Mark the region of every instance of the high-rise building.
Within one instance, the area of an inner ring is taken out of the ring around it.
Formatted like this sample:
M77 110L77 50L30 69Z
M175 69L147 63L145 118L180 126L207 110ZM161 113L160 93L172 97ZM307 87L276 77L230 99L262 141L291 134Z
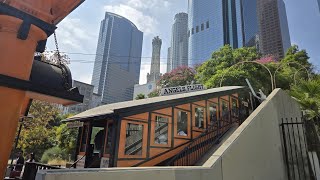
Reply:
M162 41L158 36L154 38L152 42L152 55L151 66L150 73L147 74L147 83L153 82L157 82L160 78L161 75L160 70L160 57L161 51Z
M101 96L97 94L93 93L94 86L86 83L74 80L73 83L73 87L77 87L79 89L79 93L84 96L83 103L75 105L67 106L57 105L58 109L64 114L75 114L83 112L89 109L91 109L97 107L101 105Z
M237 0L188 0L188 13L189 17L188 24L189 48L189 66L193 66L201 63L209 59L212 53L217 50L224 45L227 44L231 45L234 48L238 48L243 46L243 29L241 5L241 1Z
M188 66L188 14L186 13L179 13L177 14L176 14L174 19L174 23L172 27L171 44L170 59L168 59L172 62L168 63L170 65L168 69L170 71L180 66Z
M131 100L133 97L134 85L139 83L141 60L143 33L129 20L119 15L107 12L101 23L99 38L97 48L93 74L92 79L92 85L94 85L94 93L100 94L102 99L102 104L107 104Z
M270 54L278 58L283 58L287 50L291 45L290 37L287 18L285 5L283 0L258 0L257 6L258 8L258 17L260 33L260 50L262 54L266 55Z
M258 19L257 4L257 0L242 0L242 5L243 33L243 45L247 47L256 47L259 51L259 30Z
M171 49L173 48L169 47L168 49L167 58L167 72L168 74L171 70Z

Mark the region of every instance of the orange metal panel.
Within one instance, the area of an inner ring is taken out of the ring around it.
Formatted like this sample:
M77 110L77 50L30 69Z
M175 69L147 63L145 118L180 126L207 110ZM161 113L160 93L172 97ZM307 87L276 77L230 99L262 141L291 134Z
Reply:
M157 155L169 150L170 149L158 148L150 148L150 156L151 158Z
M134 165L139 163L143 161L144 160L118 160L117 163L117 167L129 167L134 166Z
M164 114L170 116L172 116L172 108L164 108L166 109L162 109L154 111L156 113Z
M149 117L149 113L147 112L148 113L144 113L131 116L127 117L124 118L126 119L130 119L135 120L146 121L147 122Z
M182 109L189 111L190 111L190 104L186 104L177 106L175 107Z

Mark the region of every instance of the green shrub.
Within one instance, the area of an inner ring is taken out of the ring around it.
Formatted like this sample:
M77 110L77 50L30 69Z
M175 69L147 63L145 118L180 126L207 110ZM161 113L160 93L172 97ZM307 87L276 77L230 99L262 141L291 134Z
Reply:
M48 162L53 160L56 159L66 160L68 158L68 154L63 150L58 147L55 147L51 148L45 151L41 159L41 162L47 164Z

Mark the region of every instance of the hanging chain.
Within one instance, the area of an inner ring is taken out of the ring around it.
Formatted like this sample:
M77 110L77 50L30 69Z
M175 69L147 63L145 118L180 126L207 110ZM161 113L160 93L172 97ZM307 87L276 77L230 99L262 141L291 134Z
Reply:
M59 49L59 45L58 44L56 32L54 30L54 37L56 49L57 57L58 55L58 64L61 65L62 65L61 55Z
M65 66L64 66L61 58L61 54L60 54L58 42L56 33L54 30L54 41L55 39L56 52L58 57L58 61L57 65L60 67L62 74L64 83L63 85L65 89L69 90L70 88L70 86L68 82L68 74L67 74Z

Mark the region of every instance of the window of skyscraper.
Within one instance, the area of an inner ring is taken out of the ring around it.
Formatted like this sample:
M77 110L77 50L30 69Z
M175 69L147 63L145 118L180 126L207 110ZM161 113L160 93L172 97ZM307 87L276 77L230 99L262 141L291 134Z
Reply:
M196 26L196 33L200 32L199 31L199 26Z
M208 30L209 26L209 21L207 21L206 23L206 27Z
M204 24L202 22L201 27L201 31L205 30L204 29Z
M188 30L188 37L190 37L190 30Z
M194 28L192 28L192 34L194 34Z

